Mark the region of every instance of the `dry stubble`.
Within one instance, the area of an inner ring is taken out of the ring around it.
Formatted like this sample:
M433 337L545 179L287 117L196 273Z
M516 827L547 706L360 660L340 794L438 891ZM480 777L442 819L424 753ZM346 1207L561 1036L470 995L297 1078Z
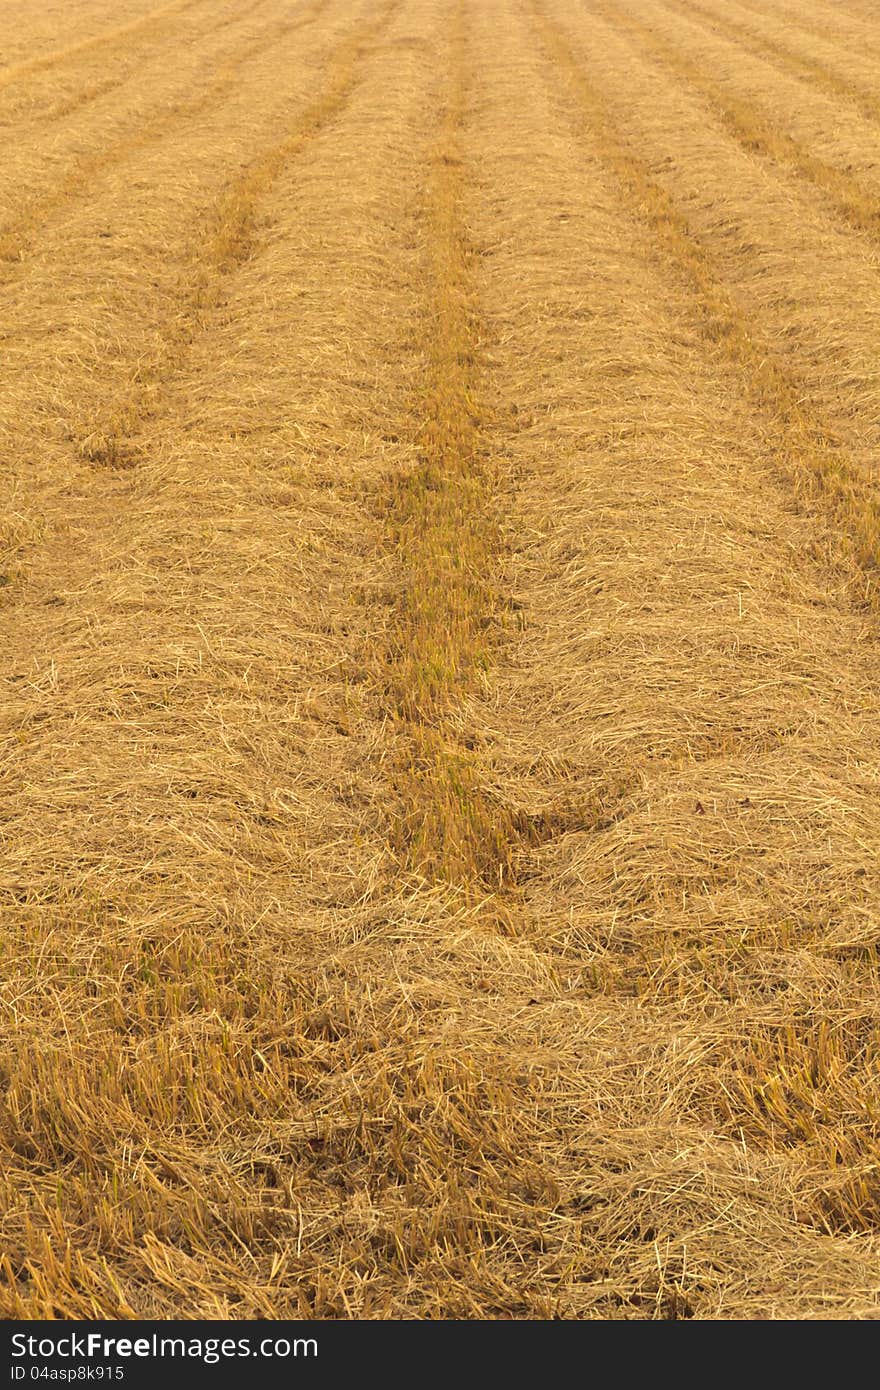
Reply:
M2 781L2 1310L14 1316L877 1316L877 685L873 186L866 131L876 63L867 48L844 86L847 47L866 20L854 0L840 40L815 3L790 27L789 8L542 0L401 0L396 4L135 7L113 15L83 0L67 39L30 17L1 91L35 200L11 212L16 252L4 271ZM830 145L813 134L836 101L842 117ZM181 24L192 41L183 67L169 59Z

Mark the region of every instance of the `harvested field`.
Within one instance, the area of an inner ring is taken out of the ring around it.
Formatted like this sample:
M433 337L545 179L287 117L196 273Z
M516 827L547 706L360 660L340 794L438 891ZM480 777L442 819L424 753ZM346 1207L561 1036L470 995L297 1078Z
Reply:
M70 0L0 0L6 39L0 78L0 1058L0 1315L9 1318L278 1318L859 1319L880 1316L880 19L874 0Z

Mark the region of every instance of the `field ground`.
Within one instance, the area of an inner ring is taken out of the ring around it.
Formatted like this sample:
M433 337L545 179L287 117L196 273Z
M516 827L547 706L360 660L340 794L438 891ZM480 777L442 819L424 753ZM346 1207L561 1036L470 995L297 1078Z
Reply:
M2 0L0 227L0 1313L8 1317L874 1318L880 1314L880 601L876 574L880 537L880 9L874 0L52 0Z

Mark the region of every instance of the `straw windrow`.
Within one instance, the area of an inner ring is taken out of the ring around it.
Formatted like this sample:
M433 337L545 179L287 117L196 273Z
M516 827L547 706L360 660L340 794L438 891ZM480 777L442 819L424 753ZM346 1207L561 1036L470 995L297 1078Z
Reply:
M193 96L184 92L170 105L163 100L147 118L141 114L114 140L76 158L63 178L57 178L25 200L0 227L0 261L16 266L32 251L41 226L73 200L94 198L96 188L109 169L163 138L181 124L217 109L240 78L241 70L247 63L303 26L317 21L329 0L315 0L248 40L237 33L228 51L222 51L213 67L218 72L205 89ZM106 94L125 81L125 75L107 79L98 84L78 88L70 100L52 109L52 119L62 120L86 103Z
M204 0L169 0L169 2L149 10L145 14L122 24L108 25L92 36L72 45L68 45L0 69L0 87L20 80L38 71L54 68L86 53L115 48L147 30L162 26L165 21L201 4Z
M650 227L657 243L691 285L702 332L709 344L736 365L752 398L781 428L776 457L796 485L806 496L814 496L818 487L826 495L852 539L858 562L872 572L880 559L880 499L861 468L847 457L846 450L834 445L835 422L824 419L812 408L805 382L796 378L743 310L721 276L710 248L695 234L671 194L652 173L647 160L618 135L601 94L571 46L564 30L547 15L539 0L532 3L537 25L553 58L566 75L590 130L601 132L601 154Z
M108 409L105 405L81 427L78 446L81 456L90 463L113 468L128 468L138 461L132 439L154 407L163 382L174 372L201 322L219 305L224 278L244 262L253 249L260 203L289 162L297 157L310 140L341 111L354 89L361 50L388 25L399 0L387 0L377 14L344 42L329 64L322 91L304 109L289 132L254 159L230 183L194 237L173 312L160 326L154 360L139 363L128 387Z
M792 44L790 32L787 41L777 38L748 22L696 0L687 0L687 10L699 16L710 26L728 34L748 51L769 59L807 84L827 91L830 95L856 107L867 119L880 122L880 95L856 80L851 73L845 76L820 59Z
M690 56L687 49L674 44L636 14L618 7L606 9L615 24L634 37L644 51L661 63L675 76L691 86L707 99L712 110L743 148L806 180L827 198L843 221L876 241L880 241L880 196L864 185L848 170L823 159L776 124L771 113L754 102L732 92L721 82L713 80L711 72Z
M15 80L0 81L3 217L19 248L0 276L3 344L0 486L0 1315L31 1318L870 1318L878 1315L880 643L874 577L880 403L876 243L843 202L877 192L875 126L847 96L674 0L313 0L229 0L148 14L149 0L84 0L47 7L11 0ZM868 0L700 3L871 89L877 48L853 52Z

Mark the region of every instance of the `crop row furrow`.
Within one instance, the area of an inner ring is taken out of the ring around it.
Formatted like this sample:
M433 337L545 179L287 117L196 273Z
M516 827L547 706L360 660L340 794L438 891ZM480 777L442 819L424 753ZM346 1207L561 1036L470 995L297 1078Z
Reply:
M394 716L402 728L402 753L397 778L401 805L393 847L402 863L425 878L457 882L487 879L496 889L509 871L510 844L516 833L502 809L487 800L474 755L456 737L451 714L489 660L492 629L500 604L501 539L492 504L492 476L480 419L480 329L471 281L471 251L462 210L468 178L462 147L462 128L469 96L465 5L458 4L452 38L452 68L447 105L430 160L424 209L427 293L426 379L420 403L419 464L410 472L389 479L381 504L391 549L404 575L380 675Z

